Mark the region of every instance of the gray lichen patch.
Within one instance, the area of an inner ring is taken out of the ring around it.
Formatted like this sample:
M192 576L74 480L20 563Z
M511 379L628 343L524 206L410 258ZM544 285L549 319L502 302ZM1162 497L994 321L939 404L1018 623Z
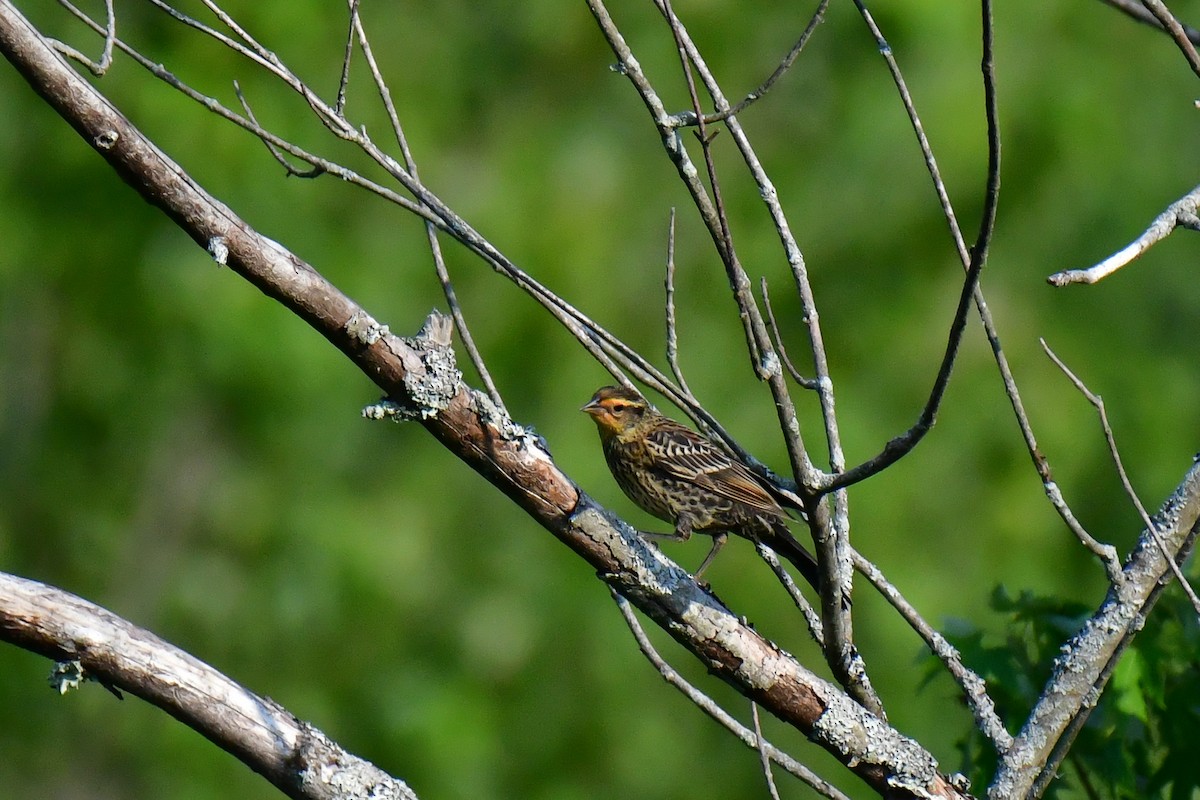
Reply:
M464 388L451 343L452 321L435 310L429 315L417 336L400 339L403 343L420 361L419 367L409 358L405 361L412 364L403 374L404 398L390 397L363 408L362 415L370 419L390 418L399 421L415 419L431 419L448 407L452 401ZM346 325L347 331L364 343L371 343L390 334L386 326L382 326L369 317L356 315Z
M388 326L380 323L364 312L360 312L353 315L344 326L348 334L355 339L365 345L372 345L390 333Z
M418 355L424 368L423 372L411 370L404 375L403 382L411 403L423 418L433 417L446 408L463 387L461 371L457 367L451 341L452 319L435 310L429 315L417 336L403 340Z

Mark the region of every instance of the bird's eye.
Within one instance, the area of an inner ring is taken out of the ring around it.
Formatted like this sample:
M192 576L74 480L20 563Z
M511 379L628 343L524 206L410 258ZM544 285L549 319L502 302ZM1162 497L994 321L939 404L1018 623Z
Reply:
M628 408L627 404L621 403L616 403L611 406L612 413L616 414L620 414L625 412Z

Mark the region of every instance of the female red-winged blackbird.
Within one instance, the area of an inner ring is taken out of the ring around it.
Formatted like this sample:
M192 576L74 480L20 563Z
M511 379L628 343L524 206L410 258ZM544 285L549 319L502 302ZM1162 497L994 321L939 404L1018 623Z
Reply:
M652 409L641 396L625 388L610 386L602 387L581 410L591 415L597 425L606 461L619 486L634 503L647 512L675 526L674 534L650 534L686 541L694 531L714 536L714 545L694 576L698 579L725 542L729 531L765 544L791 561L814 588L819 587L819 571L814 557L797 542L785 525L786 514L780 505L751 471L703 436Z

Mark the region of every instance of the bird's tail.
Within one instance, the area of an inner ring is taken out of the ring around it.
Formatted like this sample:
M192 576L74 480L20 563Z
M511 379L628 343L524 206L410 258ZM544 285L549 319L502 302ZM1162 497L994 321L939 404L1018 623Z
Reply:
M797 541L783 522L780 521L770 526L770 536L763 540L771 549L791 562L814 589L820 593L821 575L817 560L806 548Z
M821 595L822 575L815 556L797 541L781 520L770 525L770 536L763 541L776 552L789 560L816 591ZM847 610L853 605L848 592L842 592L842 607Z

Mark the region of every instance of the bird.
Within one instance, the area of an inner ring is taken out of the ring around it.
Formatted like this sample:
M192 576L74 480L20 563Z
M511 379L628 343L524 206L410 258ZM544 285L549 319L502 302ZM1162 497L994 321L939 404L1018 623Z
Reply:
M581 409L595 420L608 468L625 495L645 512L674 525L674 533L648 535L687 542L693 532L713 536L713 547L693 576L698 580L732 533L766 545L789 560L819 593L820 573L815 557L793 537L786 525L787 514L760 478L712 441L684 425L654 410L644 398L628 388L604 385Z

